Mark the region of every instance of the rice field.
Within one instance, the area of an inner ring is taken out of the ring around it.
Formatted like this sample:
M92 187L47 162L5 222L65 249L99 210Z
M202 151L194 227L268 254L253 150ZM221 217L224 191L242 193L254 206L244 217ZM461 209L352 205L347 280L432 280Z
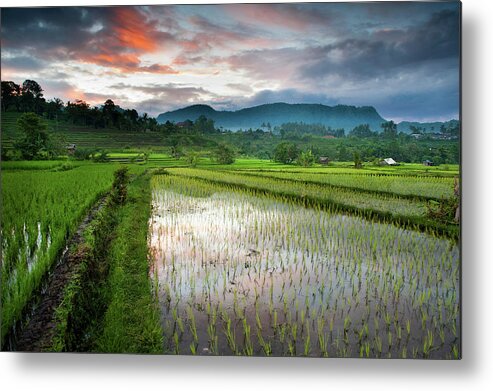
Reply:
M254 172L248 173L249 175L275 179L288 180L299 182L331 186L371 192L393 194L400 196L435 199L454 197L454 178L450 177L426 177L420 176L398 175L366 174L354 174L354 169L352 174L327 172L319 173L301 172L297 173L287 172ZM245 175L245 172L238 171L239 174Z
M1 248L2 262L1 266L2 340L13 324L18 320L25 306L39 288L41 282L65 248L68 237L76 228L87 211L111 186L114 170L119 166L112 164L99 165L97 164L71 165L59 171L60 162L11 162L2 164L2 173Z
M255 189L265 190L279 194L296 195L307 198L311 198L329 202L334 205L339 205L353 208L356 210L371 210L379 212L387 213L391 215L422 216L425 211L425 203L423 202L409 200L390 195L383 195L372 193L362 193L356 192L349 188L330 188L321 184L311 184L283 179L277 180L267 177L247 175L231 172L219 172L212 170L181 168L169 168L168 173L184 176L191 178L199 178L234 185L240 185Z
M460 262L457 225L436 223L426 217L427 200L453 197L453 175L435 176L356 170L345 167L316 168L278 167L240 161L236 168L214 165L206 159L196 168L185 168L182 161L163 154L132 164L129 160L137 154L113 153L111 159L126 161L132 175L151 171L152 211L148 226L144 206L149 204L149 180L137 181L128 205L136 216L144 213L137 231L124 233L138 237L140 261L135 264L142 276L140 289L152 309L147 323L135 318L132 328L118 316L109 323L104 335L113 335L102 345L113 351L124 351L126 344L115 345L113 336L131 335L131 351L137 352L145 344L132 334L153 335L152 352L159 351L162 331L163 352L171 354L455 359L460 357ZM39 294L43 282L67 246L67 241L87 212L111 186L114 172L120 165L113 162L102 164L73 161L2 162L2 263L1 267L2 345L7 333L22 317L28 303ZM130 265L128 257L118 253L119 260L126 268ZM137 330L145 324L153 326L152 333ZM144 282L147 271L148 265L152 291ZM161 319L158 327L155 303L159 306ZM134 243L122 235L120 243ZM129 254L138 247L129 244ZM147 197L135 202L146 191ZM150 255L146 261L146 244Z
M372 204L372 208L385 208L391 198L368 194L365 201L358 198L358 193L341 190L325 190L323 185L297 185L295 181L281 181L265 178L200 170L168 169L174 175L157 175L152 178L153 212L149 225L149 243L152 264L150 273L161 310L166 352L175 354L406 358L457 359L460 355L459 273L460 265L458 243L437 236L315 207L306 207L270 192L260 196L253 187L295 192L300 191L320 197L336 197L337 202ZM396 202L388 210L404 208L407 214L420 213L421 203L395 197ZM246 184L252 187L223 186L213 181L232 184Z

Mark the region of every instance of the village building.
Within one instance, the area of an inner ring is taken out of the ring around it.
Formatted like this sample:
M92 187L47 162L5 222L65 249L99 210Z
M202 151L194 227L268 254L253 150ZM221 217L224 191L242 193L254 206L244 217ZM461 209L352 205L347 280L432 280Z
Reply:
M399 164L392 158L386 158L380 162L380 165L386 166L384 165L393 166L398 166Z
M68 154L73 155L75 153L76 149L76 144L69 144L66 146L67 152Z

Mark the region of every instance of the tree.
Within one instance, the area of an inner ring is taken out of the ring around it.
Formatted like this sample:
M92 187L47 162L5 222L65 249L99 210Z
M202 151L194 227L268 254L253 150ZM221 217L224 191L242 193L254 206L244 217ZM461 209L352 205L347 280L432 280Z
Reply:
M300 156L299 154L298 162L299 164L305 167L308 167L313 165L315 161L315 157L310 149L309 151L301 152Z
M106 126L117 126L119 121L118 120L119 114L114 103L111 99L107 99L104 104L102 109L105 119Z
M43 90L37 82L33 80L24 80L21 91L21 103L24 111L33 111L38 114L41 114L42 112L44 100L43 95Z
M282 142L276 146L274 153L274 161L286 164L290 164L294 162L298 157L300 152L298 148L294 143L288 142Z
M12 104L18 106L18 102L21 92L21 87L15 83L11 81L1 81L1 110L6 111Z
M354 162L354 167L358 169L362 168L362 162L361 157L359 153L360 152L354 152L353 156Z
M365 138L373 136L373 133L370 128L369 124L362 124L364 125L359 125L354 128L349 132L349 136L354 137L361 138Z
M89 124L91 118L89 104L82 100L78 99L73 103L68 100L66 108L67 114L69 119L75 124L79 123L80 124L85 125Z
M15 147L20 151L22 157L27 160L31 160L37 157L41 152L49 150L49 137L46 131L46 126L42 121L40 117L33 113L24 113L17 121L17 125L19 129L24 135L15 143Z
M234 163L235 159L235 155L233 149L229 146L225 144L220 144L217 149L216 148L215 155L216 161L220 164L230 164Z
M393 121L389 121L388 122L384 122L381 126L383 130L382 136L385 138L393 139L397 137L397 126Z
M337 147L337 160L340 161L346 161L350 160L351 156L347 149L345 145L341 144Z
M208 119L203 115L202 115L195 121L194 126L195 132L207 134L211 134L216 132L216 130L214 126L214 122L212 119Z
M64 105L62 100L58 98L55 98L45 103L45 110L44 110L48 119L54 119L58 120L59 116L62 112Z
M345 130L344 128L340 128L338 129L337 129L333 131L333 135L337 138L343 138L345 135Z
M186 157L186 161L189 166L193 168L197 166L199 159L200 156L198 152L192 151L191 151L187 153Z

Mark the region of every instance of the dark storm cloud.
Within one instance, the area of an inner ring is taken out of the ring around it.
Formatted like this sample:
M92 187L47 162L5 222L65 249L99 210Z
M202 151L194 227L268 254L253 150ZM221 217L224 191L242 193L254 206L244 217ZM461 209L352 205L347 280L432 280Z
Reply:
M314 63L302 68L301 75L305 78L322 78L327 75L340 75L357 79L381 75L392 71L396 68L424 62L447 58L459 59L459 15L457 10L444 10L432 15L430 19L424 23L405 30L379 30L367 39L346 39L333 44L307 49L305 57Z
M130 73L135 72L170 74L177 74L176 70L165 64L142 65L140 58L143 54L155 52L161 44L174 41L174 37L166 31L159 30L157 21L151 19L140 7L108 7L104 8L88 7L59 7L55 8L15 8L2 10L2 46L9 54L21 50L35 57L51 61L75 60L99 65Z
M52 50L58 48L74 49L91 37L90 28L98 24L104 25L105 19L108 13L108 9L104 8L54 7L56 8L2 8L2 46L7 49L24 48L22 49L33 48L39 53L46 50Z
M194 103L204 103L225 109L274 102L374 105L384 116L415 118L458 116L460 6L458 2L369 2L365 3L247 4L224 5L21 8L2 9L2 65L8 75L32 74L43 86L67 97L98 91L101 86L141 109L153 113ZM223 73L232 79L215 84L214 77ZM66 80L79 88L55 83ZM140 103L133 102L141 97L150 98ZM115 84L124 78L128 84ZM70 74L54 76L57 71ZM93 100L99 97L86 95Z
M417 92L417 93L404 93L387 96L379 102L380 113L383 117L391 119L414 119L425 122L437 120L449 120L458 118L459 94L457 88L451 87L445 89L437 90L433 90L426 93Z
M35 71L43 69L47 65L42 62L35 59L35 58L28 56L21 55L13 57L2 58L2 67L25 71Z

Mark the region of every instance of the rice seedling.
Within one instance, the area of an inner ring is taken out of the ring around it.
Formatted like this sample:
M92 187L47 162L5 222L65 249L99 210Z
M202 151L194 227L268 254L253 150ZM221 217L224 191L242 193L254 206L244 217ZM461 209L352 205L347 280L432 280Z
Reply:
M1 277L1 313L2 323L0 344L3 344L6 333L20 319L23 309L63 251L69 236L74 232L89 209L111 186L113 179L113 173L119 166L112 165L83 164L66 171L30 170L2 172L2 200L1 219L2 261L0 273Z
M189 327L184 330L179 351L188 352L193 341L196 354L202 354L196 346L208 346L213 354L313 355L327 357L419 357L436 358L454 354L458 323L459 251L455 243L439 236L420 232L312 206L305 208L292 199L237 186L232 182L231 186L193 178L204 170L175 169L175 175L160 175L153 178L153 215L149 223L149 246L157 272L150 276L159 280L158 298L163 310L163 322L174 319L173 310L166 312L165 308L176 308L177 314ZM222 322L222 333L216 333L216 315ZM241 330L241 342L236 341L235 330ZM433 335L441 338L438 345L433 340ZM234 180L217 172L221 179ZM256 338L251 336L252 326L256 331Z

